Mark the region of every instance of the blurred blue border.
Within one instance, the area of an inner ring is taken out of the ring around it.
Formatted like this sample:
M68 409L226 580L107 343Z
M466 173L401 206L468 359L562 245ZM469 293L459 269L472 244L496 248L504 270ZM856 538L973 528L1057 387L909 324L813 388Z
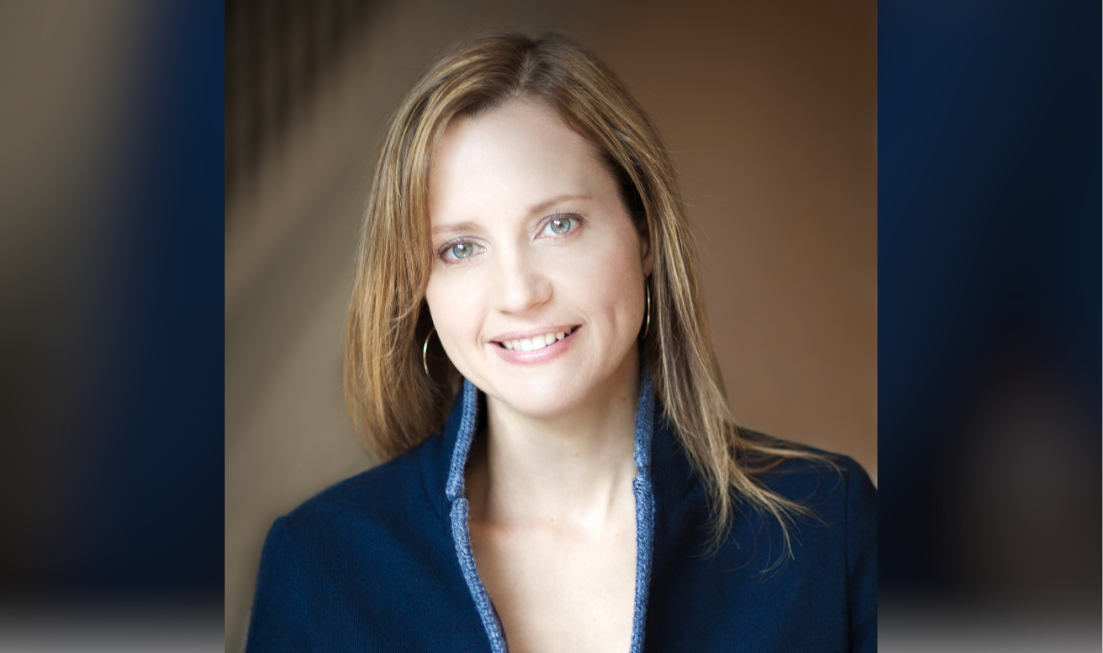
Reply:
M948 2L887 1L879 3L878 101L879 105L879 279L879 429L881 590L890 593L961 591L947 561L956 555L941 516L955 498L946 494L942 470L963 446L960 421L979 378L997 372L1008 356L1026 350L1051 362L1069 399L1095 419L1090 449L1100 451L1101 50L1100 2Z
M132 173L122 200L122 241L117 244L121 283L108 314L112 324L100 345L107 354L98 378L108 388L98 393L104 400L88 430L100 459L88 461L86 482L96 497L84 504L96 513L81 520L88 526L64 570L63 586L97 591L148 592L222 600L224 554L224 10L222 2L188 1L157 3L150 15L143 45L127 155Z

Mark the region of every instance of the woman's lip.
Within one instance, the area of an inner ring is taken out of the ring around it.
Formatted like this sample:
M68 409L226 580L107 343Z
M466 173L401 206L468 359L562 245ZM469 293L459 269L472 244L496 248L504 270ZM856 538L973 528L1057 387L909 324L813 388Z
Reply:
M559 326L538 327L540 328L530 329L502 334L490 340L492 342L499 345L507 341L514 340L530 339L536 336L552 333L566 333L579 328L579 325L557 325Z
M507 362L518 364L531 364L542 363L557 357L566 352L574 343L576 339L572 336L578 331L578 327L574 327L574 332L564 338L542 348L528 351L517 349L507 349L498 343L494 343L493 350Z

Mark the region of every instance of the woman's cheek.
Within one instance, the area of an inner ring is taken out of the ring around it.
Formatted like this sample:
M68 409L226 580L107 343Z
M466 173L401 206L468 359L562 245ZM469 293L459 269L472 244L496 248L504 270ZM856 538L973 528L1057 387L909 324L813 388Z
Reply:
M427 289L427 294L434 323L445 350L452 362L462 371L466 371L464 363L471 353L468 349L477 346L480 326L479 308L482 304L479 285L475 279L471 279L462 274L448 273L454 271L446 271L436 282L430 282L431 293Z
M450 283L440 275L434 274L426 290L426 298L435 330L446 350L449 349L452 338L452 330L455 324L454 304L448 301Z
M613 241L619 246L612 246L594 256L592 260L598 262L597 269L590 270L588 279L604 279L604 283L596 286L604 291L605 300L625 310L633 312L635 304L642 299L643 287L643 275L638 255L635 247L628 247L633 243Z

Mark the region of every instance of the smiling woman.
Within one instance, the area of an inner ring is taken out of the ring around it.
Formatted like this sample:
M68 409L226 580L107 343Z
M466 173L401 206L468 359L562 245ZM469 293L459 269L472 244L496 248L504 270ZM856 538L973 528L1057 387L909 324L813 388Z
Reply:
M346 399L365 445L392 461L333 487L276 521L265 544L248 642L250 650L342 650L641 651L750 649L816 651L875 650L876 611L875 495L869 479L854 461L737 428L728 408L700 297L694 249L671 163L649 119L612 73L583 48L560 37L495 34L462 44L431 65L396 112L379 157L366 212L346 344Z
M465 477L470 505L468 524L480 575L516 650L629 650L635 565L632 434L639 387L637 341L644 318L644 279L651 271L650 249L627 213L614 177L592 144L571 129L544 102L516 99L487 111L453 121L442 136L431 163L430 211L435 251L442 252L430 275L425 298L448 358L487 399L487 437L471 452Z

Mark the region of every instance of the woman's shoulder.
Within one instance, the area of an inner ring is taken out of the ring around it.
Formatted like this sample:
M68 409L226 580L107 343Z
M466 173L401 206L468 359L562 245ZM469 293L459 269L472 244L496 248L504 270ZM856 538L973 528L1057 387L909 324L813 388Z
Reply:
M423 467L439 445L440 436L435 436L405 454L327 488L277 520L270 529L261 555L249 637L251 650L384 650L408 634L415 620L461 624L456 628L425 631L416 635L429 643L418 648L426 650L459 650L454 644L440 641L481 632L481 624L473 609L464 612L453 608L468 596L461 570L455 559L447 515L442 517L430 497Z
M329 538L333 533L353 529L372 531L406 529L436 523L439 519L438 510L431 499L423 472L424 458L433 456L440 445L440 435L434 435L405 453L341 481L321 491L278 520L291 535L324 535Z
M775 493L810 509L815 513L837 515L847 520L864 520L876 524L876 490L867 472L858 462L849 456L785 440L744 428L742 434L747 442L762 450L780 452L773 455L766 453L755 453L746 457L745 464L757 480Z
M876 651L877 629L877 492L869 476L859 463L850 457L749 432L748 440L790 453L788 457L782 457L773 468L759 475L759 480L774 492L808 509L807 513L794 518L793 539L794 555L788 569L801 578L800 586L815 587L821 616L825 617L842 605L846 606L845 630L840 629L853 651Z

